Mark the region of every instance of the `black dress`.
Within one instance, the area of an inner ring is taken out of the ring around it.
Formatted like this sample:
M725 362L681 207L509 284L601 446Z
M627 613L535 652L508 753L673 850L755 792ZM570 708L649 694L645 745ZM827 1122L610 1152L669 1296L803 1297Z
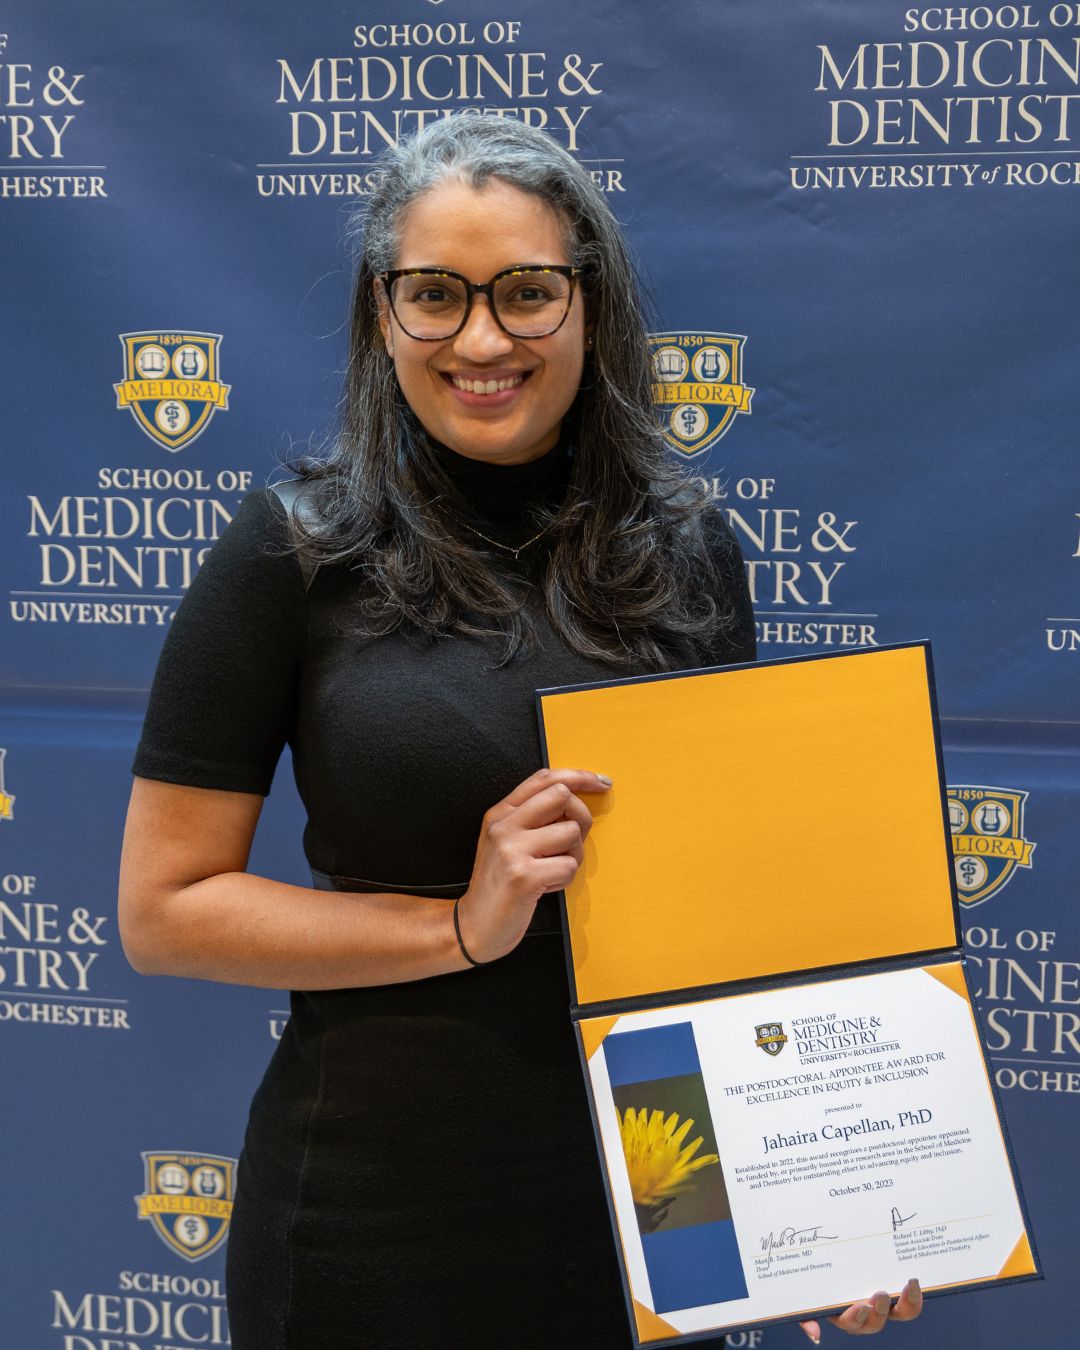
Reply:
M233 1350L511 1350L626 1350L631 1341L578 1055L572 1034L562 940L549 923L500 961L469 971L384 987L293 994L291 1018L252 1105L229 1240L228 1293ZM205 787L265 794L286 739L308 816L304 849L313 868L352 887L455 896L469 879L482 814L541 764L532 691L539 687L607 678L618 672L569 652L532 605L540 642L531 657L498 670L492 646L464 639L357 638L349 633L348 610L358 579L349 570L319 571L306 597L297 561L287 553L284 511L269 493L249 496L191 587L166 640L134 769L140 776ZM567 453L561 448L528 466L498 467L440 452L478 530L515 546L535 533L528 504L562 497L567 479ZM686 665L753 659L753 628L737 546L720 521L714 533L736 617L724 646ZM523 569L541 565L543 541L521 555Z

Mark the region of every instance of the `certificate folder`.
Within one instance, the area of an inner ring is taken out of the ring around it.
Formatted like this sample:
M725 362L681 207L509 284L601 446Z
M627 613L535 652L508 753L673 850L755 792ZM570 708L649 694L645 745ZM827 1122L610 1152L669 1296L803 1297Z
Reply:
M825 1312L916 1275L928 1292L1038 1276L1039 1271L965 975L928 645L910 645L537 691L546 764L606 772L615 786L589 800L594 819L581 868L564 898L571 1002L637 1345L677 1344L755 1323Z

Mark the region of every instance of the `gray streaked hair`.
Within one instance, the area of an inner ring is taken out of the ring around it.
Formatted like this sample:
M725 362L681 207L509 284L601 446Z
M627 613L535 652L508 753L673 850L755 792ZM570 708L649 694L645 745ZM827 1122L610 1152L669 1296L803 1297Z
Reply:
M377 187L355 214L347 233L357 261L340 425L328 459L302 461L299 471L318 482L319 528L304 536L300 548L312 563L359 563L368 582L357 606L358 630L374 636L402 627L434 635L457 631L501 640L503 662L527 651L532 636L520 580L453 526L462 513L455 488L432 455L423 429L403 398L380 330L375 278L395 266L409 205L442 183L459 180L480 190L493 179L536 197L555 211L565 227L569 262L583 269L582 285L593 341L577 398L565 421L574 449L570 488L561 506L535 512L552 545L542 591L549 620L571 648L592 659L664 670L690 648L711 651L732 620L730 598L720 581L703 526L704 504L669 463L650 399L651 366L643 292L623 234L603 195L584 168L548 134L508 119L461 114L434 122L380 157Z

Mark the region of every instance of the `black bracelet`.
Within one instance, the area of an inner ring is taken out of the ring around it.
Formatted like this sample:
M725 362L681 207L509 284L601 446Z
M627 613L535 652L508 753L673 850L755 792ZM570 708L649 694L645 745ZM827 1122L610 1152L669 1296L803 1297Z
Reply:
M459 913L459 906L461 897L454 901L453 910L453 922L456 939L461 952L467 961L474 967L489 963L476 960L468 951L463 940L460 926Z

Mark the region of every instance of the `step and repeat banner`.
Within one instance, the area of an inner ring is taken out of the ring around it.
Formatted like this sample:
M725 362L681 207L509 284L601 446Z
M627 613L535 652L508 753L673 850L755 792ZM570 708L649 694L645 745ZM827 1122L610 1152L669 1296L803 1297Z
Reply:
M285 456L328 435L338 397L349 274L344 232L383 148L438 117L507 116L544 128L583 161L627 228L656 300L654 397L674 456L726 510L744 547L763 656L796 655L930 637L938 676L957 887L987 1038L1047 1277L1038 1283L932 1300L918 1331L889 1329L889 1342L982 1350L1071 1346L1080 1086L1080 497L1075 299L1080 287L1080 4L913 6L902 0L732 0L572 5L563 0L193 1L175 12L123 3L9 0L0 19L0 226L3 242L5 484L0 515L0 1043L8 1101L3 1130L5 1297L0 1303L0 1344L24 1350L184 1350L229 1344L222 1266L247 1103L288 1015L285 994L134 975L118 946L114 889L132 753L160 643L183 592L246 492L264 486ZM252 867L302 883L301 813L286 760L266 807ZM778 1350L806 1343L795 1326L735 1333L729 1344ZM889 817L890 783L869 792L865 811Z

